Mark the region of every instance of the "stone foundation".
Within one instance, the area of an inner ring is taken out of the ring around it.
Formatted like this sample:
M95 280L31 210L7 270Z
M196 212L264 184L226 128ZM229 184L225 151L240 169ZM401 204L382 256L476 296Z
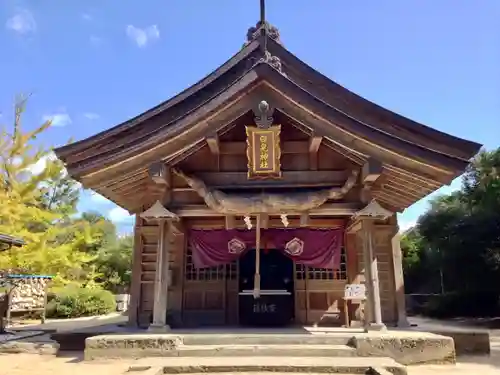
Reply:
M360 335L353 337L352 345L356 348L357 355L361 357L387 357L395 359L397 362L405 365L422 364L454 364L456 361L456 356L454 342L451 337L442 336L430 333L412 332L399 332L395 333L387 332L376 335L370 334Z
M181 343L180 337L174 335L152 334L137 334L133 335L106 335L90 337L85 340L85 360L100 358L136 358L147 357L170 356L175 355L177 348Z
M174 331L170 334L148 334L110 335L90 337L86 340L85 359L160 357L263 357L267 356L282 357L379 357L391 358L401 364L446 364L455 363L455 350L452 338L429 333L407 331L356 333L341 332L329 333L310 333L284 335L274 334L251 334L246 332L239 334L178 334Z

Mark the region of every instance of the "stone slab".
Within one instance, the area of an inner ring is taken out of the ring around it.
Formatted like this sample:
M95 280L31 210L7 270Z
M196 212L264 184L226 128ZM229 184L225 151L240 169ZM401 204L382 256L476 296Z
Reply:
M348 345L354 333L344 332L326 333L322 332L314 333L307 332L303 333L291 333L287 334L270 332L271 333L239 333L229 334L225 333L221 334L214 333L204 334L192 333L194 334L179 334L182 338L182 342L186 345Z
M85 346L84 359L89 360L100 358L134 358L164 356L170 356L176 351L178 346L182 343L180 336L157 334L132 334L130 335L125 334L121 335L105 335L90 337L85 340Z
M56 355L59 349L59 345L55 342L40 342L18 341L9 341L0 343L0 353L13 354L17 354L21 353L28 354L51 355Z
M356 355L356 349L345 345L281 345L276 345L182 345L178 346L177 351L171 353L180 357L210 357L214 356L221 357L228 356L226 357L237 356L246 357L250 356L265 357L273 356L308 357L351 357Z
M114 358L168 357L178 357L187 356L191 357L258 356L271 356L282 357L292 356L313 357L355 356L362 357L389 357L403 364L446 364L455 363L455 350L452 338L424 332L408 331L387 331L383 332L354 333L324 332L310 332L302 334L278 335L266 334L150 334L110 335L91 337L86 340L85 359Z
M161 373L168 374L226 373L243 372L271 372L294 373L365 374L369 373L376 374L375 369L385 370L394 375L407 375L406 368L389 358L338 358L316 357L199 357L197 358L171 358L167 359L151 358L145 358L140 360L134 365L129 368L129 372L136 372L140 369L145 370L145 366L150 366L147 370L149 375Z

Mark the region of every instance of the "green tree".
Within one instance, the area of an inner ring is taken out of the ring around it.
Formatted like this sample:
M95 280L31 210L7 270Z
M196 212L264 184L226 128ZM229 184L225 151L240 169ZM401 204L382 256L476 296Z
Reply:
M447 196L438 197L431 202L430 209L421 217L415 230L421 238L416 242L408 241L401 244L406 250L407 261L415 269L419 269L416 275L407 269L405 277L413 279L415 289L420 290L425 289L432 292L443 291L448 294L453 293L457 296L456 301L468 299L468 303L452 304L455 311L466 305L478 307L472 314L479 314L493 311L500 294L500 149L492 151L482 151L472 161L470 166L465 172L461 189ZM483 301L471 301L472 296L482 296ZM417 259L407 255L419 253Z
M122 292L130 285L131 279L132 258L134 241L133 240L133 236L125 236L119 238L115 244L109 247L104 247L99 250L95 263L97 271L101 274L98 280L102 283L105 288L114 292Z

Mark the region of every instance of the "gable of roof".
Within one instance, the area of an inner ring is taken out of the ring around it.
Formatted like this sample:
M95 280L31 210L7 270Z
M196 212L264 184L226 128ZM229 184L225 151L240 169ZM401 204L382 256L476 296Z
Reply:
M472 156L480 149L481 145L449 135L413 121L381 107L355 94L316 71L292 54L270 33L248 42L240 51L213 72L178 95L132 119L87 139L56 149L57 156L64 161L70 174L80 180L88 175L119 164L128 164L133 156L148 152L162 146L167 155L188 146L187 142L195 142L200 139L200 133L195 131L200 121L209 121L211 114L219 109L228 101L249 91L262 80L286 92L289 97L297 102L307 102L308 109L314 111L345 132L350 132L367 141L381 145L391 152L398 152L398 148L405 148L408 155L422 162L447 168L456 175L461 173Z

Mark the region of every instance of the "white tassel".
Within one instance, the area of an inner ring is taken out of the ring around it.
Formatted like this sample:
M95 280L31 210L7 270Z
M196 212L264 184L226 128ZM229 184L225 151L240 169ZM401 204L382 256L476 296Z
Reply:
M282 214L281 216L280 214L281 220L282 222L285 227L288 227L289 223L288 219L286 214Z
M244 222L248 230L251 230L253 226L251 220L252 219L248 216L245 216L244 218Z

